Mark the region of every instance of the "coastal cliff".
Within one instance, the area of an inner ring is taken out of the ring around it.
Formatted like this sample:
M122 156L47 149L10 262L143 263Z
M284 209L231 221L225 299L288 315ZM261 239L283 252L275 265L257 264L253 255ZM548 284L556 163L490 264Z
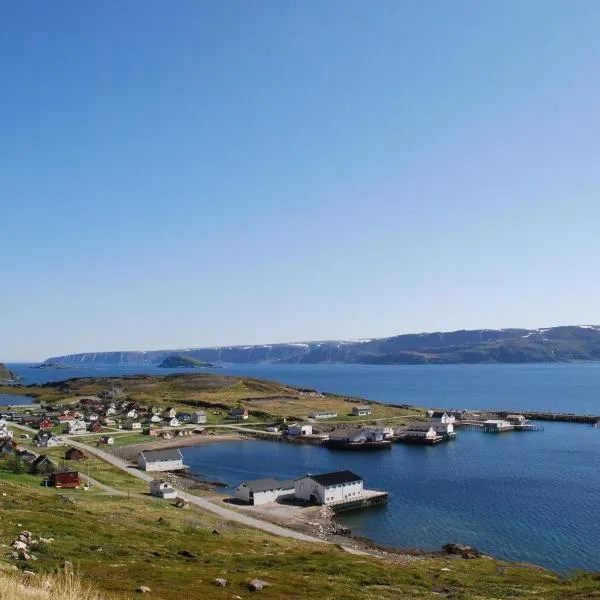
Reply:
M46 362L75 365L88 364L121 365L158 365L166 358L174 354L212 363L301 363L308 364L331 363L376 364L462 364L499 363L544 363L600 360L600 326L583 325L532 329L488 329L412 334L366 340L346 340L219 347L203 347L180 350L161 350L145 352L107 352L76 354L49 358Z

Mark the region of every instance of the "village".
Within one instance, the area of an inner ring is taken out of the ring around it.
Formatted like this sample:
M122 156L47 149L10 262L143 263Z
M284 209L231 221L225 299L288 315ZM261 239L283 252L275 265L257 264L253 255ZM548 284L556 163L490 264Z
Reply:
M89 480L74 465L89 458L82 446L113 451L112 447L143 443L133 460L139 470L151 474L148 491L153 496L167 500L181 501L177 487L188 489L183 455L177 446L201 443L218 431L276 441L316 444L335 450L367 450L390 449L393 443L429 446L456 440L456 430L462 427L488 432L521 431L536 429L522 415L508 414L503 419L466 411L425 411L402 425L379 419L369 421L377 403L355 403L342 422L336 410L312 410L305 419L288 422L285 417L269 423L250 421L251 411L245 406L235 406L226 411L209 409L186 411L174 406L149 405L126 398L121 387L109 386L97 394L63 402L3 411L0 415L0 456L11 456L20 462L28 473L43 475L44 485L60 488L76 488L89 486ZM299 474L296 479L283 481L272 477L241 481L235 485L231 501L239 505L260 506L272 504L294 506L327 506L333 513L379 505L387 502L388 492L371 490L365 487L363 478L349 469L335 472L316 474ZM49 450L60 446L67 446L60 459L48 456ZM213 422L218 414L221 422L208 424L209 416ZM16 437L11 425L22 428ZM159 441L143 445L144 439ZM77 448L68 443L80 440ZM319 395L315 394L314 401L318 405Z

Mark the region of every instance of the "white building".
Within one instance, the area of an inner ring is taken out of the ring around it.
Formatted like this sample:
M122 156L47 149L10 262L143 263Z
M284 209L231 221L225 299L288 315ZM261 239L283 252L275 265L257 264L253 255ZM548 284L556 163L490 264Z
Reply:
M177 412L175 408L171 407L170 407L165 410L165 417L172 418L176 417Z
M431 421L434 423L454 423L456 419L454 416L442 411L433 411L431 415Z
M337 412L329 411L313 411L309 416L314 419L327 419L339 417Z
M352 415L357 416L366 416L371 414L372 413L372 409L370 407L366 406L357 406L352 408Z
M361 499L363 495L363 481L359 476L347 470L317 475L307 475L294 481L295 497L301 500L318 504L327 505L352 501Z
M308 424L299 424L296 423L288 425L287 430L288 434L292 436L308 436L312 435L313 431L312 425Z
M207 415L205 412L201 411L197 411L192 414L191 419L191 423L196 424L203 424L207 422Z
M265 426L265 431L272 433L278 433L279 431L279 427L277 426L267 426L266 428Z
M281 481L271 478L264 478L256 480L242 482L236 486L234 496L237 499L250 504L257 505L267 504L273 502L280 496L294 494L295 486L294 481Z
M454 433L454 423L441 423L431 422L436 432L441 435L449 435Z
M142 430L142 423L138 421L134 421L123 424L125 429L136 431L134 430Z
M136 410L134 409L130 409L125 415L126 418L130 418L133 419L137 418L138 414Z
M83 419L76 419L68 422L68 433L71 434L86 432L87 430L87 425Z
M378 426L374 427L370 427L366 428L367 431L371 431L379 435L384 439L390 439L394 436L394 431L392 427L388 426Z
M421 422L416 423L412 423L407 426L405 433L406 437L420 439L429 440L433 440L437 438L440 434L436 431L436 423Z
M160 415L154 414L150 417L150 422L153 423L161 423L162 421L162 417L161 419Z
M369 442L380 441L384 440L383 434L380 430L373 428L367 429L337 429L330 433L328 439L332 442L352 443Z
M138 457L138 466L145 471L163 471L180 470L184 468L183 461L183 457L181 453L178 449L167 449L163 450L143 450Z
M177 492L169 482L162 480L153 480L150 484L150 495L158 497L165 499L173 499L177 498Z
M527 420L525 416L521 414L510 414L506 416L506 421L507 421L513 424L520 425L525 424Z
M178 427L180 424L179 420L175 417L165 420L165 425L166 425L170 427Z

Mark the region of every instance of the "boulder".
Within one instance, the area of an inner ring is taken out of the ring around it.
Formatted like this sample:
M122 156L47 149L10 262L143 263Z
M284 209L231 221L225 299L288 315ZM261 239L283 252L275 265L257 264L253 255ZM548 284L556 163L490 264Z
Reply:
M252 579L252 580L248 582L248 588L252 591L259 591L263 589L263 588L271 585L271 584L265 581L257 579Z
M17 550L21 550L23 551L27 549L27 545L25 542L18 540L17 540L13 543L13 547L17 549Z
M145 586L141 585L143 586L138 587L136 591L139 593L150 593L152 589L147 586Z
M222 578L219 578L215 579L215 584L219 586L224 587L227 585L227 580Z

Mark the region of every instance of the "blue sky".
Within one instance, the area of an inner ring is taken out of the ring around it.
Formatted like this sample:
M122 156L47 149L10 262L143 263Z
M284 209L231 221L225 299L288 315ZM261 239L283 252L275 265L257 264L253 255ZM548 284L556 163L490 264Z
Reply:
M383 336L402 332L600 322L600 36L600 3L594 1L414 1L294 0L209 2L144 0L89 2L63 0L57 3L5 2L0 9L0 196L2 271L0 302L0 361L34 360L70 352Z

